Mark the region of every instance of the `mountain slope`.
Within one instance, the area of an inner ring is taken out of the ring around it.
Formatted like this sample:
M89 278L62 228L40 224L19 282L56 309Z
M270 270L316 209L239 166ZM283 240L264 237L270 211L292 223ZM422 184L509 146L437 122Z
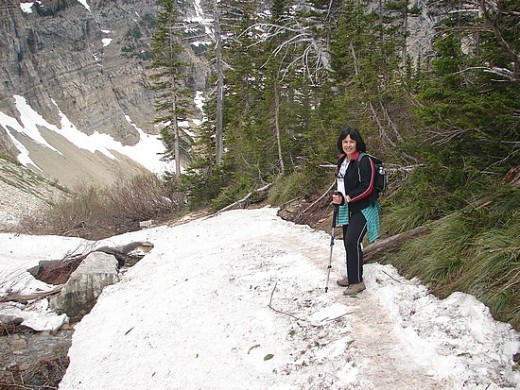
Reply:
M0 231L15 229L20 220L26 215L30 215L42 209L48 205L48 201L65 195L65 192L58 186L57 186L23 166L12 161L0 157Z
M147 52L153 32L157 7L156 1L52 1L44 0L32 6L12 0L4 0L0 6L0 33L8 39L0 47L0 61L6 65L0 68L2 87L0 91L0 150L46 176L68 186L85 181L102 184L110 183L121 177L132 176L141 169L159 172L170 167L159 159L164 147L157 137L159 130L153 125L154 107L154 94L148 87L148 65L151 57ZM206 72L201 71L206 65L196 57L192 61L199 61L193 76L195 90L205 84ZM185 125L197 129L196 117Z

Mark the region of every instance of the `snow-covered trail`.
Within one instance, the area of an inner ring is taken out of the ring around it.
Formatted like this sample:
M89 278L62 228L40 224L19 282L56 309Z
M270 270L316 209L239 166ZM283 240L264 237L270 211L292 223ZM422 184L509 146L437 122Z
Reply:
M429 295L424 287L415 281L408 281L399 276L393 267L370 263L364 267L367 290L355 297L344 297L334 282L340 273L344 251L342 242L336 242L328 294L324 291L330 247L329 234L281 220L276 215L276 209L230 211L211 218L193 221L184 225L159 227L110 238L99 244L118 245L137 240L153 242L154 248L115 285L106 288L92 311L77 325L69 355L70 363L60 389L237 389L515 389L520 381L520 373L513 371L511 357L520 347L518 334L508 326L491 320L485 307L471 297L461 294L440 302Z
M307 314L310 318L326 316L332 318L345 313L332 324L314 323L302 340L313 339L320 340L308 355L318 354L329 361L325 364L331 367L325 371L328 379L323 382L323 386L297 387L302 388L344 389L445 389L452 388L449 380L440 379L436 374L435 366L418 362L417 357L396 335L396 323L388 314L388 309L378 300L378 292L370 288L384 283L409 283L397 275L392 276L387 273L396 271L390 268L386 272L383 267L372 265L365 265L365 278L367 290L354 297L345 297L342 293L343 289L334 283L344 272L343 268L345 251L341 240L336 239L332 252L332 269L328 286L328 291L325 295L326 275L330 254L330 236L320 232L312 233L323 237L318 240L309 238L306 234L296 234L290 239L274 237L269 242L276 242L290 253L303 253L305 259L317 266L317 272L313 274L308 282L316 287L308 293L309 309ZM326 350L336 351L338 363L333 353L329 355L318 350L327 345ZM348 340L343 349L342 336L346 332ZM312 361L321 365L324 362Z

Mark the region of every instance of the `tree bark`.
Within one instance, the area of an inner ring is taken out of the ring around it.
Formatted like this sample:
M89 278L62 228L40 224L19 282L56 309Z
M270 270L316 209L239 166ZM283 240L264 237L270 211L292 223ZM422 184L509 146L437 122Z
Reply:
M281 173L285 172L285 168L283 158L281 138L281 132L279 122L280 101L279 96L278 85L275 81L274 91L275 105L275 128L277 143L278 152L278 156L280 167Z
M214 14L214 24L216 65L217 80L216 101L216 120L215 129L216 165L220 164L222 160L224 147L223 142L223 118L224 82L222 49L221 34L218 5L216 0L213 1Z

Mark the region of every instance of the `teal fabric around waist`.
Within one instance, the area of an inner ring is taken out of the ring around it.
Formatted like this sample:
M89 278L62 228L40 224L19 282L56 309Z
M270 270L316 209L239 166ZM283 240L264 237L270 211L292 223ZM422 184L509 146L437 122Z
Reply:
M348 225L349 221L348 204L343 204L345 205L338 206L336 217L336 224L337 226Z
M370 243L375 241L379 237L380 227L380 219L381 209L379 201L376 202L363 209L362 212L367 222L367 236ZM336 226L349 225L349 218L348 203L338 207L336 218Z

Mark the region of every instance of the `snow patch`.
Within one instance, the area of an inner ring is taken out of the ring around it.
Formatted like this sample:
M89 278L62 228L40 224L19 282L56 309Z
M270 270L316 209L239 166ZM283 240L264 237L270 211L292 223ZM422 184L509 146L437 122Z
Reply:
M90 6L88 4L87 0L78 0L78 2L84 6L90 13L91 11Z
M92 153L99 152L113 160L118 160L111 151L115 151L127 156L145 167L152 172L160 174L172 169L172 163L161 160L165 150L163 143L157 136L147 134L135 125L127 115L126 120L139 132L140 140L136 145L128 146L122 144L109 135L97 132L89 135L82 132L63 114L54 100L51 102L57 107L61 121L60 127L50 124L28 104L24 96L14 95L16 107L20 114L20 123L17 119L0 112L0 124L5 130L20 153L17 158L19 162L26 166L30 164L37 166L32 160L27 149L12 133L16 132L22 134L37 143L57 153L62 153L45 140L39 130L40 126L59 134L79 148L90 151Z
M39 1L29 2L21 2L20 5L22 11L29 14L32 13L32 8L35 3L37 3L41 5L41 1L37 0Z

